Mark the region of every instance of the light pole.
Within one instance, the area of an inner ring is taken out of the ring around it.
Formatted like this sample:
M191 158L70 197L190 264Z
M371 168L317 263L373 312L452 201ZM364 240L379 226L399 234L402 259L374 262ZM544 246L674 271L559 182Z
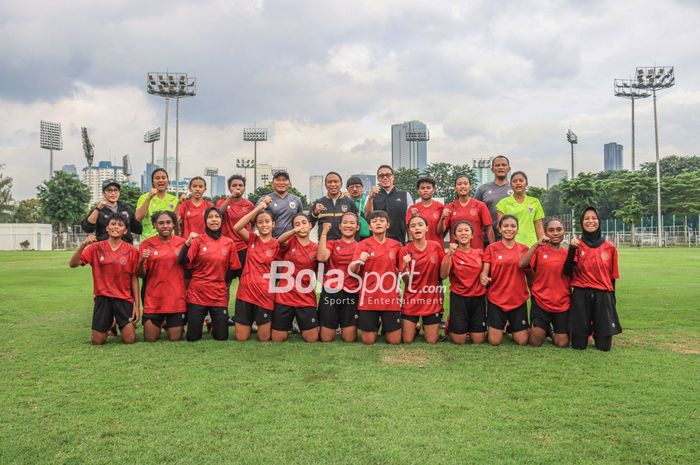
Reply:
M267 141L267 128L253 128L247 128L243 129L243 141L254 141L254 167L253 165L254 173L254 184L253 193L257 188L257 141Z
M53 151L55 150L59 151L63 149L61 124L42 120L40 122L40 144L41 148L48 149L50 152L50 164L49 181L53 178L54 171L53 168Z
M144 138L144 143L151 143L151 165L155 165L154 152L154 143L160 139L160 127L149 131L145 133Z
M81 127L82 144L84 152L84 155L88 164L88 167L92 167L94 159L94 144L90 140L88 135L88 131L86 127Z
M661 186L660 165L659 148L658 125L656 97L656 91L672 87L675 83L674 67L663 66L659 67L640 67L636 68L637 78L636 86L641 89L651 90L653 98L654 110L655 145L656 161L657 201L657 238L659 247L663 247L663 221L661 207Z
M255 162L254 159L246 158L236 158L236 168L243 169L244 171L244 176L247 176L247 169L253 168L254 170L255 166Z
M576 134L570 129L566 133L567 140L570 144L571 150L571 180L575 179L574 154L574 144L578 144L578 139ZM571 225L572 237L574 236L575 232L574 210L572 205L571 218Z
M205 176L209 176L210 178L210 187L212 195L212 197L217 194L214 194L214 182L213 184L214 177L218 175L218 168L206 167L205 166L204 174Z
M418 159L419 159L418 155L419 145L420 142L424 142L429 140L429 130L426 128L416 128L411 124L406 132L406 141L411 142L415 142L415 151L410 162L409 167L419 169Z
M614 95L619 97L631 99L631 167L632 171L636 171L635 152L635 99L647 98L652 94L646 89L637 87L636 82L632 80L614 79Z
M180 178L179 167L179 100L184 97L191 97L196 95L196 78L192 77L188 77L187 73L159 73L149 72L147 75L147 90L149 94L157 95L165 98L165 122L163 168L167 170L168 107L170 98L175 98L176 102L176 158L175 162L176 180L176 195L179 194L179 182Z

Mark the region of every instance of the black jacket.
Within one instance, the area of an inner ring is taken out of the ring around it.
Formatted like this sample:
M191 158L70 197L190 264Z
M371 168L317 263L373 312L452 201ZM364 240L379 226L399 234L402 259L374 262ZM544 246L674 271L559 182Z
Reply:
M91 210L87 217L82 221L81 225L84 231L88 233L95 233L97 241L108 240L108 235L106 228L108 225L108 218L113 212L110 208L105 207L100 210L95 224L88 222L88 218L95 209ZM132 234L142 234L142 223L136 220L134 210L125 203L117 201L117 213L121 214L125 219L127 227L127 233L122 239L130 244L134 243Z
M407 192L394 187L388 194L384 189L380 189L378 194L373 198L373 211L383 210L388 214L390 221L390 225L387 233L387 237L398 241L404 246L406 242L406 216L408 209L413 203L412 198Z
M310 207L309 220L312 225L318 224L318 236L320 239L323 223L331 223L332 226L327 236L327 240L336 240L342 237L339 227L343 214L349 212L358 214L357 206L354 200L347 195L341 193L340 197L335 201L327 195L313 202ZM320 212L318 216L314 216L314 211L317 203L322 204L326 209Z

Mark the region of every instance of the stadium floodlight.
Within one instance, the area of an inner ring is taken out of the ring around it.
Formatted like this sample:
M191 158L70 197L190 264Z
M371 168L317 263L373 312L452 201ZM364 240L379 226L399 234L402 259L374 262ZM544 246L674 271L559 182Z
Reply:
M244 176L248 177L247 176L247 169L255 168L255 160L250 158L236 158L236 168L243 169L244 171Z
M49 181L53 176L53 151L55 150L59 151L63 149L62 135L61 128L61 123L40 120L40 144L41 148L48 149L50 152L50 167Z
M636 86L641 89L651 90L653 98L655 139L656 169L657 193L657 239L659 248L663 246L663 221L661 207L661 183L658 128L657 105L656 91L659 90L669 88L675 85L674 66L654 66L652 67L636 67L637 79Z
M632 172L636 170L635 153L635 100L650 97L651 93L648 89L637 87L637 81L633 80L615 79L614 82L614 95L623 98L627 98L631 100L631 165Z
M155 165L154 152L154 143L160 139L160 127L146 132L144 136L144 143L150 143L152 148L151 153L151 165Z
M213 194L213 191L214 177L218 175L218 168L209 167L205 167L204 171L204 175L210 177L210 188Z
M254 178L253 193L257 188L257 142L267 141L268 139L267 128L260 128L255 127L251 128L243 128L243 141L252 141L254 144L254 156L253 160L254 164L253 168L254 172Z
M82 144L85 158L89 167L93 167L92 166L94 159L94 144L90 140L88 135L88 131L86 127L81 127Z
M578 144L578 138L576 134L570 129L568 129L566 136L571 148L571 180L575 179L574 156L574 144ZM575 233L574 211L572 206L571 215L571 232L573 238Z
M418 169L418 151L420 142L424 142L429 140L429 130L426 128L414 128L412 122L406 132L406 141L411 142L415 142L415 151L412 155L413 160L411 160L410 166Z
M176 99L176 146L175 160L176 194L179 194L180 179L179 166L179 99L186 97L192 97L196 95L196 78L187 76L187 73L153 72L148 72L146 81L148 93L165 98L165 114L163 168L167 168L167 150L168 128L168 110L170 97Z

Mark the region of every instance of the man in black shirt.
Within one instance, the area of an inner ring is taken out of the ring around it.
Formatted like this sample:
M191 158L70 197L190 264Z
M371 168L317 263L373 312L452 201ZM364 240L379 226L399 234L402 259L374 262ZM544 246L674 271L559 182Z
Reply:
M86 232L95 234L97 241L107 240L109 236L106 229L109 223L110 214L117 213L124 217L125 223L128 227L123 239L126 243L133 244L133 234L142 234L142 226L141 222L136 220L135 214L133 210L129 205L118 201L121 187L120 183L111 179L103 182L102 186L102 190L104 197L90 213L81 223L82 229Z
M365 210L365 215L369 215L373 210L381 210L386 212L390 219L390 225L387 233L387 237L397 240L402 244L406 244L406 217L408 209L413 205L413 200L408 192L397 189L394 185L394 175L392 167L388 165L382 165L378 168L377 175L379 186L373 186L366 203Z
M331 223L332 226L327 235L327 240L336 240L342 237L339 227L342 217L345 213L350 212L358 214L357 206L352 198L346 195L341 191L342 179L338 173L334 172L329 172L325 177L325 184L327 191L326 196L318 199L314 202L309 215L309 220L312 225L318 224L318 237L320 238L324 223Z

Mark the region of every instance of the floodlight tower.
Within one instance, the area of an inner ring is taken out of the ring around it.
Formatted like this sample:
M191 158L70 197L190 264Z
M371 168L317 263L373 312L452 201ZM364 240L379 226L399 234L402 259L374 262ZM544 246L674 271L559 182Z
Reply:
M566 136L571 148L571 180L575 179L574 158L574 144L578 144L578 139L576 134L570 129L569 129ZM574 237L575 232L574 211L572 206L571 217L571 225L572 237Z
M243 129L243 141L250 141L254 142L254 159L253 157L254 165L253 167L254 171L254 184L253 193L257 188L257 141L267 141L267 128L255 128L247 128Z
M159 73L149 72L147 75L147 90L149 94L157 95L165 98L165 122L163 168L167 169L167 141L168 119L168 107L170 98L174 98L176 101L176 158L175 164L176 176L176 194L179 194L179 182L180 178L179 167L179 99L186 97L192 97L196 95L196 78L192 77L188 77L187 73Z
M652 90L654 113L655 142L656 164L657 198L657 238L659 247L663 247L663 222L661 208L661 184L660 169L659 146L658 129L657 106L656 91L659 90L669 88L675 85L675 76L673 66L641 67L636 68L637 78L636 86L641 89Z
M40 120L40 144L41 148L48 149L50 152L50 166L49 181L53 176L53 150L61 151L63 148L61 127L61 123L51 122Z
M212 196L214 195L213 190L213 183L214 177L218 175L218 168L209 167L205 167L204 174L205 176L209 176L210 178L210 186L209 186L212 191Z
M426 127L425 129L419 128L414 128L412 124L411 124L406 132L406 141L411 142L415 142L415 150L411 158L409 165L412 168L419 168L418 161L418 157L419 143L424 142L429 140L429 131Z
M145 133L144 138L144 143L151 143L151 165L155 165L154 152L154 143L160 139L160 127L149 131Z
M619 97L631 99L631 117L632 121L631 132L631 167L632 171L636 171L635 152L635 99L641 99L651 96L651 92L647 89L637 87L635 80L614 79L614 95Z
M94 144L90 140L88 135L88 131L86 127L81 127L82 144L86 160L89 167L93 167L92 166L94 159Z
M236 168L243 169L244 171L244 176L247 176L247 169L253 168L254 170L255 166L255 162L254 159L246 158L236 158Z

